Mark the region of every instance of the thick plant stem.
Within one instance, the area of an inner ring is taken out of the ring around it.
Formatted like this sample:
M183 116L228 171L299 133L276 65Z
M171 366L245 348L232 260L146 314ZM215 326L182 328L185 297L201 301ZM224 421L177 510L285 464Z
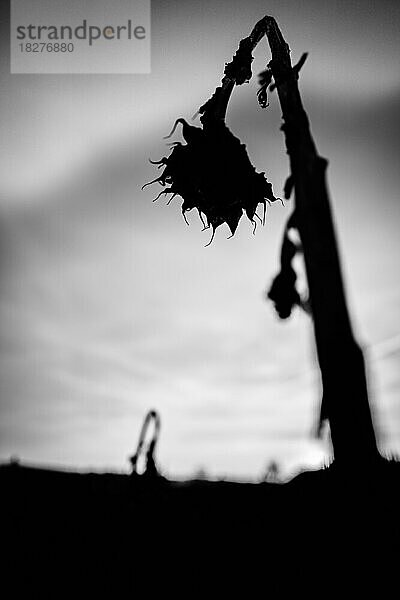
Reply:
M347 308L337 243L325 177L327 161L318 155L310 130L307 115L302 104L297 82L297 75L291 66L290 51L273 17L266 17L262 22L273 55L269 65L276 84L284 122L283 126L294 184L297 225L302 242L313 317L317 351L323 386L322 412L329 420L335 461L343 466L356 458L368 464L379 456L369 401L363 354L354 337Z
M226 66L224 78L212 99L200 109L204 126L216 118L225 118L226 107L235 84L243 83L251 77L251 53L265 34L273 57L268 66L271 70L282 110L284 132L292 179L294 183L296 221L303 247L318 358L321 373L323 392L321 415L329 420L335 463L345 468L355 457L360 464L370 465L379 456L369 401L363 353L354 337L347 307L337 244L325 177L327 161L318 155L310 130L308 118L302 104L297 82L299 69L306 56L303 56L297 68L292 69L289 47L285 41L274 18L266 16L256 24L249 36L242 41L232 63Z
M337 244L325 176L327 161L318 155L310 130L308 118L302 104L297 82L299 69L306 59L304 54L298 66L292 69L289 46L285 41L274 18L266 16L257 23L249 36L241 41L238 50L231 63L226 66L221 85L210 100L200 108L201 120L205 128L220 119L224 120L227 106L234 87L251 79L252 52L263 37L267 37L272 55L269 65L282 109L283 123L287 152L289 156L292 180L294 184L296 223L302 243L312 311L317 352L323 388L323 394L321 410L322 417L329 420L335 463L345 468L353 458L357 458L359 468L361 464L369 465L379 457L369 401L363 353L354 337L347 307Z

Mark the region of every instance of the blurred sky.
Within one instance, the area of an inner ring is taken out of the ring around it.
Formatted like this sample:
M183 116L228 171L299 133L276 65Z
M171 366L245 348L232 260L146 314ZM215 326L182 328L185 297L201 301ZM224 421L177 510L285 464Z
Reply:
M127 470L127 456L134 450L142 419L149 408L160 410L162 423L158 460L168 476L187 475L202 467L210 474L249 478L261 476L269 460L276 459L287 473L303 464L318 464L329 447L310 438L319 400L319 380L315 364L312 331L308 318L297 311L288 322L280 323L262 294L277 271L281 234L291 207L275 204L269 209L266 226L251 236L252 226L243 219L235 237L227 242L228 231L219 228L212 246L204 248L210 236L190 213L190 228L182 221L178 197L166 208L164 199L152 204L159 187L139 188L159 173L147 161L167 154L164 137L177 117L189 118L213 92L240 41L266 13L276 17L296 62L304 50L310 53L300 77L301 90L319 152L329 159L328 177L355 330L367 353L371 392L382 449L400 452L400 284L399 121L400 73L398 67L400 3L384 0L226 1L152 0L152 74L144 75L9 75L8 2L2 0L0 220L0 301L1 369L0 459L17 455L25 462L71 467ZM256 49L251 82L234 90L228 113L228 124L247 146L253 164L267 175L279 196L289 169L280 127L280 110L275 94L264 112L256 105L257 76L271 57L264 39Z

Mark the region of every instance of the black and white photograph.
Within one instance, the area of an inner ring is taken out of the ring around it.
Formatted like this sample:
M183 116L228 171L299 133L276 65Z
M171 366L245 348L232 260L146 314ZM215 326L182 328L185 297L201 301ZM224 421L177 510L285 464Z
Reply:
M397 596L400 533L400 3L387 0L0 0L0 145L0 468L3 598L161 598L310 598L323 596L385 599Z

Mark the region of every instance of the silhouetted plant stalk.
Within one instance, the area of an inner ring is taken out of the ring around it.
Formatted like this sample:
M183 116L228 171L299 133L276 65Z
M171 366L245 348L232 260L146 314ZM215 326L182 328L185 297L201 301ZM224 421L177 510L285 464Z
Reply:
M277 91L282 110L284 135L291 171L283 192L288 200L294 190L295 209L286 226L281 253L281 271L275 279L269 293L281 318L287 318L295 304L311 309L323 389L321 405L321 421L329 420L336 465L344 466L354 457L360 458L357 468L363 463L368 465L379 456L369 401L363 354L354 337L347 307L335 233L325 178L327 161L318 155L310 130L308 118L302 104L297 82L300 70L308 56L304 53L298 64L292 67L289 46L285 41L274 18L266 16L257 23L250 35L242 40L232 61L225 66L223 79L213 95L199 110L202 128L190 126L183 118L178 119L171 134L178 123L182 123L182 132L186 145L176 142L169 157L163 157L157 164L165 170L154 182L170 186L158 194L180 195L183 199L182 214L196 207L206 228L210 226L214 230L226 221L233 236L244 211L254 224L257 206L276 201L271 187L263 173L257 173L251 164L244 145L230 132L225 123L227 105L234 87L250 80L251 76L252 53L263 36L267 37L273 58L259 78L258 102L263 109L268 105L268 92ZM300 236L309 290L309 301L306 306L296 290L296 274L291 262L299 249L288 237L289 228L296 228Z
M327 161L318 155L310 130L308 118L302 104L297 82L299 71L306 58L304 54L297 66L292 69L289 47L283 37L275 20L267 16L255 25L255 31L265 31L273 57L268 66L274 81L282 110L283 122L282 129L284 133L291 172L285 191L287 197L294 188L295 198L295 221L301 240L305 263L318 357L322 380L323 392L321 407L321 420L329 420L332 441L336 463L344 466L355 457L368 464L379 457L369 401L364 359L362 351L354 337L347 307L338 250L326 182Z

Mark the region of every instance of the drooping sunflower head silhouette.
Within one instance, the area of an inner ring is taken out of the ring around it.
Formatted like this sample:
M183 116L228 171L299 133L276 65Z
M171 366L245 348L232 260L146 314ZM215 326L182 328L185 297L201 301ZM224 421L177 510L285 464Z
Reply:
M205 229L212 228L211 244L217 228L226 223L233 237L244 213L253 225L253 233L255 232L257 220L264 223L267 205L278 200L274 195L271 183L267 179L264 172L257 172L250 160L245 145L230 131L225 122L225 115L230 96L235 86L249 82L252 76L251 66L253 59L252 53L262 32L258 24L250 36L240 41L239 47L230 63L225 64L224 77L212 96L199 109L201 128L190 125L182 118L178 118L168 138L172 136L178 124L182 124L182 136L185 143L173 142L171 154L154 163L164 170L160 176L146 185L158 182L164 188L154 200L158 199L162 194L171 195L168 203L178 194L182 199L182 213L186 222L186 212L196 209ZM263 95L259 102L262 107L268 105ZM260 204L263 211L262 219L257 212ZM270 79L260 83L270 85Z
M176 122L173 129L167 138L172 136L178 124L182 124L182 135L185 143L177 142L172 143L172 150L169 156L153 163L164 170L159 177L142 187L158 182L164 188L154 200L163 195L171 194L168 204L177 194L182 197L182 213L186 221L185 213L196 209L205 229L212 228L212 237L208 245L212 242L216 230L220 225L227 223L232 237L244 213L254 225L255 230L257 217L261 223L265 221L266 205L276 201L271 185L263 172L258 173L250 161L245 145L231 132L222 119L214 121L206 127L196 127L188 124L182 117ZM264 213L262 219L256 212L260 204Z

